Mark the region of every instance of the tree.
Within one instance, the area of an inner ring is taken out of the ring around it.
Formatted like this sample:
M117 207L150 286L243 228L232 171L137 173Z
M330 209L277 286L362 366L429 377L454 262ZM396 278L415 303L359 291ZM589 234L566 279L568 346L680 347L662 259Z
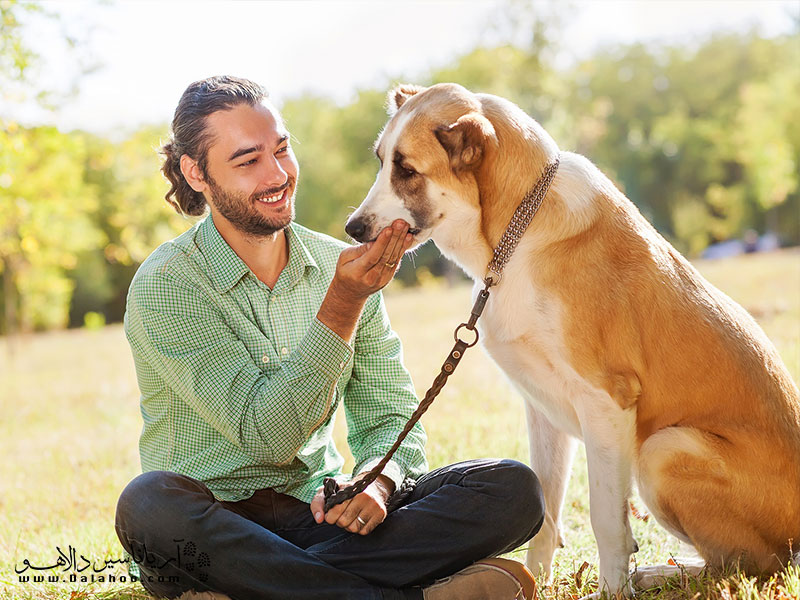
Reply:
M97 239L96 232L84 211L91 210L95 197L83 184L85 146L80 139L63 134L51 127L24 128L10 117L14 108L26 103L47 107L60 92L40 84L35 76L40 57L26 42L24 35L26 23L31 18L58 20L57 16L46 11L37 3L3 0L0 4L0 96L12 110L0 117L0 264L3 310L0 331L9 334L21 329L46 328L65 325L72 284L65 271L74 267L77 253L90 247ZM76 61L73 82L89 70L82 58ZM64 43L71 48L78 48L77 40L64 33Z
M181 216L165 201L164 196L169 186L160 171L161 158L157 151L167 132L167 127L147 127L137 131L122 141L114 143L94 135L80 134L87 147L85 162L85 184L98 199L88 216L98 234L97 244L84 252L79 263L70 273L76 284L75 294L70 307L70 325L81 325L87 312L101 312L109 323L123 318L128 286L137 268L156 246L186 230L196 219Z
M53 127L23 128L7 124L0 132L0 210L0 256L4 289L5 332L66 326L72 283L65 272L76 266L77 253L97 244L97 233L88 216L95 203L95 198L82 182L86 148L79 139L61 133Z

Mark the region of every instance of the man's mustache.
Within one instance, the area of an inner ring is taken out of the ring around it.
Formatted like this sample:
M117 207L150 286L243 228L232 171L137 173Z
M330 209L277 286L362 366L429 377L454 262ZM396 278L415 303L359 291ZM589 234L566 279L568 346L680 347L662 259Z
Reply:
M254 199L260 198L266 196L272 196L282 192L286 189L292 184L294 180L290 177L285 183L280 186L273 188L268 188L257 192L251 195L251 199L256 200Z

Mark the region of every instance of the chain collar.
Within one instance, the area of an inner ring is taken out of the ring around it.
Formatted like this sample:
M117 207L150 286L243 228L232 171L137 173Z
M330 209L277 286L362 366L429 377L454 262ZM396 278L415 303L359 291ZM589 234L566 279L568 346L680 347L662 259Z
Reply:
M516 248L521 238L541 205L558 169L560 161L557 156L555 161L547 166L536 184L525 196L517 208L493 253L493 257L487 268L487 272L484 282L488 288L499 283L502 277L503 269Z

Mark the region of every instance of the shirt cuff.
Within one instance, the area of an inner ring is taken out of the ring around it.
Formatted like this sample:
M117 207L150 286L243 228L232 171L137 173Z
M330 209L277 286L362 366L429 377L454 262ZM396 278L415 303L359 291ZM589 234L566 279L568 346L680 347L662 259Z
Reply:
M308 360L312 362L332 378L338 378L353 355L353 350L341 337L315 318L298 349Z
M403 468L397 462L390 460L386 465L382 472L382 474L390 478L395 483L395 491L400 489L401 485L405 478L405 473ZM358 472L353 474L356 476L371 470L373 468L379 463L382 457L381 457L370 460L361 466Z

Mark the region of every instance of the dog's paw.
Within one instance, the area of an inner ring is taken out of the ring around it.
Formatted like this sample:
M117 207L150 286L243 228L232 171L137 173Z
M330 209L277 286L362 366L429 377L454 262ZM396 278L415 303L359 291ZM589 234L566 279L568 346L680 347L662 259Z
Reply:
M579 600L626 600L630 598L634 598L635 594L631 588L630 590L613 593L605 592L597 592L587 595Z
M702 572L705 567L704 561L700 558L692 559L678 559L670 564L643 566L637 567L636 571L632 574L633 581L636 587L643 590L655 587L662 587L666 584L667 580L673 577L698 576Z
M552 580L552 555L548 558L538 558L530 549L526 558L526 566L534 576L539 577L546 583L550 583Z

